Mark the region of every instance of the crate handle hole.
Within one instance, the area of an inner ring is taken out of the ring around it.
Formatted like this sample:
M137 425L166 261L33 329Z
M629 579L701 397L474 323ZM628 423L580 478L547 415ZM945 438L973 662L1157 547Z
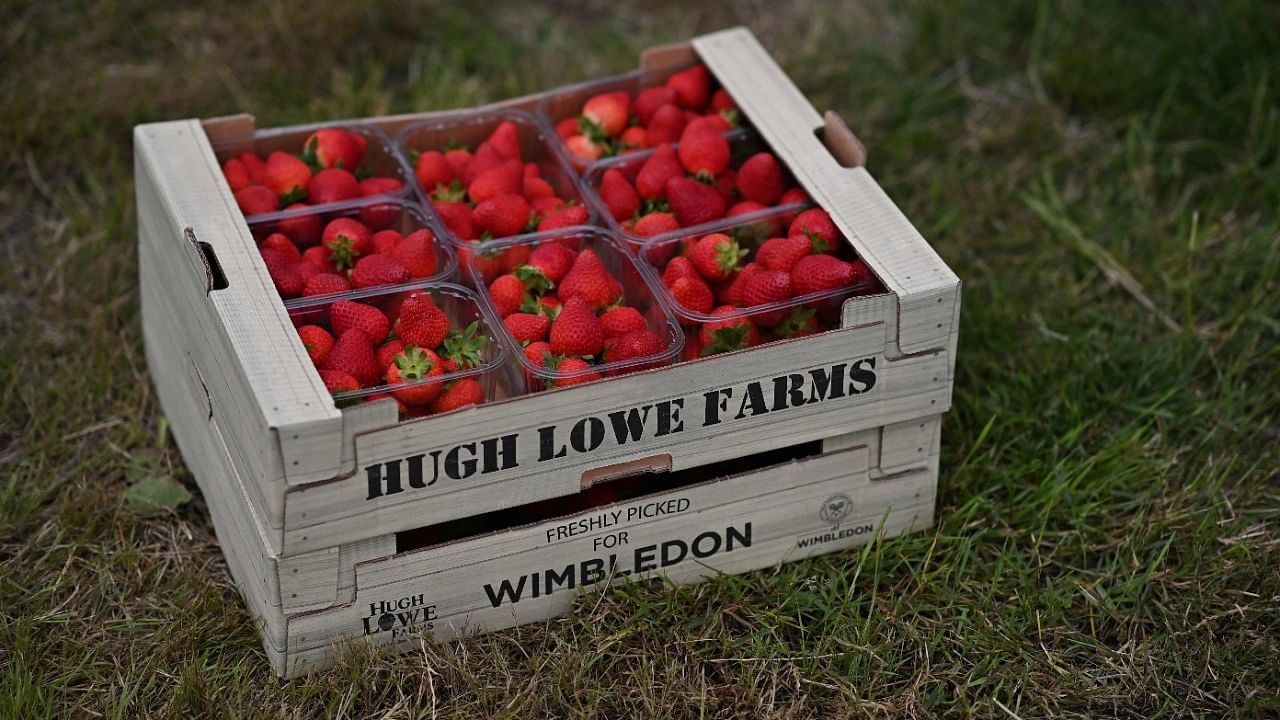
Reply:
M839 165L846 168L863 167L866 162L867 153L864 145L848 127L840 116L829 109L824 115L824 126L813 131L818 139L827 149Z
M581 480L581 490L587 490L598 484L643 474L671 472L671 455L663 453L631 461L596 468L583 472Z
M216 290L226 289L228 284L225 274L213 248L209 243L198 240L191 228L185 228L184 234L187 241L197 252L205 272L206 288L206 294Z

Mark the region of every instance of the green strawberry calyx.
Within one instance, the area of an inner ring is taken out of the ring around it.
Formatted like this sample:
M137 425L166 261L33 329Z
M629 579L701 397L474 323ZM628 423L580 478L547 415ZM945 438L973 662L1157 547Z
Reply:
M809 321L816 315L814 309L798 308L785 318L781 324L776 328L776 333L784 337L792 337L804 333L812 332L813 328Z
M727 272L731 271L739 266L740 262L749 254L749 250L741 247L733 238L727 243L722 241L715 244L714 248L715 252L714 258L718 266L723 270Z
M702 349L701 354L705 356L742 349L746 346L752 327L749 321L745 320L711 330L709 334L712 338L712 342L705 344Z
M435 367L435 362L417 346L408 346L394 360L401 379L410 381L423 379L428 376Z
M480 332L481 324L478 320L473 322L461 331L450 331L443 343L442 357L453 360L457 365L459 369L468 369L477 367L484 362L483 353L488 343L488 338Z

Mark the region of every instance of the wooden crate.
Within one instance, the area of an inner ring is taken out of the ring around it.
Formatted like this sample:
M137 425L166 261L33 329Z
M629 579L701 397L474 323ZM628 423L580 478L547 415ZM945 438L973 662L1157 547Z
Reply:
M233 144L253 133L251 117L146 124L135 129L141 296L148 362L183 455L205 494L230 566L264 632L264 643L278 672L291 675L328 663L336 640L361 636L368 606L424 595L421 607L433 606L430 630L443 638L471 627L494 629L562 613L574 594L563 589L508 607L487 607L481 587L524 569L558 568L596 558L575 539L537 541L557 520L423 550L397 552L396 533L574 494L608 479L641 471L677 473L703 467L707 482L619 506L685 497L688 510L628 526L631 548L721 531L753 517L751 542L715 556L659 568L678 582L697 580L708 566L735 573L866 541L866 532L800 548L797 542L833 526L820 509L829 498L848 497L856 515L835 525L892 534L931 523L941 414L950 408L961 284L861 165L863 148L834 115L820 116L747 30L736 29L645 53L641 70L656 73L701 59L735 98L741 110L882 281L887 292L846 301L839 330L533 396L516 397L439 416L398 423L392 402L336 408L298 340L221 173L210 143ZM808 445L822 453L721 478L720 462ZM366 122L390 133L439 113L374 118ZM535 109L540 95L500 104ZM372 642L389 642L394 632L369 633Z

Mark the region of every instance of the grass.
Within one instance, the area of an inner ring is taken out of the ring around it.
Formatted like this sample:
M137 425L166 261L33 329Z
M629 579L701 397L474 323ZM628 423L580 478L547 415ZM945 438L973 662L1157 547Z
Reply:
M0 717L899 717L903 716L1084 717L1277 716L1280 708L1280 144L1280 12L1264 3L845 3L742 3L729 8L651 1L641 9L582 2L560 15L549 6L502 6L474 15L447 3L378 9L340 2L204 8L110 1L88 5L40 3L1 9L0 237ZM333 671L281 685L267 669L253 624L231 582L200 499L171 514L136 516L121 499L131 472L166 472L193 486L164 427L145 369L138 315L130 127L144 121L254 111L261 126L473 104L632 68L642 47L737 23L749 24L819 108L836 108L869 145L871 170L966 283L955 406L946 421L937 529L858 550L683 589L619 588L564 619L387 658L358 654Z

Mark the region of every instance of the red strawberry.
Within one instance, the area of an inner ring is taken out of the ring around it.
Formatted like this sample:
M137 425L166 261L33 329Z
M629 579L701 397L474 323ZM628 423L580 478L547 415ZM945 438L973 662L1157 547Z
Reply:
M322 244L331 251L329 258L339 270L352 268L357 259L368 253L371 248L372 232L368 226L352 218L340 217L329 222L325 227L322 234Z
M325 128L316 131L310 135L304 143L304 159L322 168L340 168L354 172L360 165L363 159L364 145L355 139L355 133L335 128Z
M283 253L268 248L259 251L274 284L280 295L284 298L296 297L301 293L304 282L296 267L298 262Z
M354 377L347 373L339 370L320 369L319 374L327 389L330 393L334 395L342 393L358 391L361 387L360 384Z
M473 212L473 219L476 227L482 232L488 232L492 237L499 238L519 234L528 226L532 210L528 202L519 194L503 194L486 200L477 205Z
M402 239L391 252L391 256L400 262L409 271L411 278L424 278L435 274L438 264L434 234L428 228L420 228Z
M324 364L334 345L334 338L323 328L316 325L305 325L297 329L300 338L313 364L318 367Z
M774 333L780 337L791 338L807 336L817 333L820 329L813 309L802 308L794 309L774 330Z
M594 309L600 309L615 303L621 298L622 290L620 283L610 274L596 253L589 248L583 250L575 259L573 266L560 282L557 295L566 303L572 298L579 297Z
M250 186L253 182L246 167L243 162L238 158L233 157L227 160L223 166L223 170L224 176L233 193Z
M674 90L677 96L677 101L681 107L688 110L701 111L707 104L709 93L710 78L708 70L703 65L697 65L686 70L675 73L668 78L666 86Z
M400 307L399 314L395 327L396 333L406 344L433 350L443 342L449 332L449 321L445 313L436 306L429 295L416 293L404 299Z
M309 297L349 291L350 286L346 278L340 275L322 272L311 277L305 282L302 293L302 297Z
M734 351L759 344L759 333L749 317L738 317L730 319L706 322L702 324L699 335L702 356L726 352ZM743 311L735 306L726 305L714 309L711 314L719 316L739 314Z
M731 130L733 126L726 118L718 114L709 114L711 115L698 116L690 120L687 129L697 128L709 130L722 134Z
M302 160L283 152L278 151L271 154L267 161L263 184L282 199L289 197L288 201L305 196L307 186L312 176L310 168Z
M545 362L546 356L551 354L551 347L549 343L542 341L534 341L525 346L524 353L529 362L536 367L546 367Z
M710 178L717 176L729 167L730 157L730 150L728 142L720 132L691 124L682 134L678 147L678 156L681 164L688 173Z
M455 148L444 152L444 158L453 169L455 177L460 177L465 169L473 159L473 154L468 150L464 148Z
M382 342L387 336L390 330L390 323L386 315L379 309L364 303L346 300L338 300L329 307L330 325L336 336L343 336L350 330L359 330L367 339L370 345Z
M589 122L594 130L605 136L613 137L619 135L627 125L630 108L630 94L625 91L619 91L599 94L591 97L584 104L582 112L582 118Z
M581 134L575 134L565 139L565 146L573 158L579 161L579 167L593 162L599 159L603 153L602 148L589 137Z
M546 382L547 386L551 388L562 388L585 383L600 379L599 372L581 372L593 367L588 363L576 357L566 357L562 358L552 355L548 367L556 372L557 377ZM561 375L570 375L566 377Z
M525 299L526 287L519 277L509 274L497 277L489 286L489 295L499 316L503 318L519 310Z
M502 272L513 272L519 267L525 264L530 256L532 251L532 247L526 244L518 244L501 250L498 257Z
M653 200L659 199L666 196L668 181L675 178L683 178L683 170L672 146L664 144L657 147L649 158L643 164L637 176L635 185L638 193L642 198Z
M442 389L441 382L421 382L430 378L443 376L444 372L443 364L439 356L431 350L419 347L406 347L385 369L387 383L392 386L392 395L407 404L413 406L429 404L437 398Z
M371 254L357 260L351 274L350 279L352 287L356 289L395 284L406 282L410 279L410 273L398 260L387 255Z
M562 140L566 140L570 137L580 134L580 127L577 116L562 119L556 122L555 127L556 134Z
M598 192L601 198L614 218L620 222L631 218L639 211L641 204L639 196L635 189L626 179L620 171L614 168L610 168L603 174Z
M666 196L672 212L681 226L687 227L713 221L722 217L726 209L726 201L714 188L693 180L680 176L671 178L667 184Z
M402 235L394 230L388 229L378 231L371 236L371 254L377 254L390 255L395 248L403 239Z
M307 201L312 204L320 204L338 202L361 197L359 183L349 171L339 168L331 168L320 171L313 177L307 187Z
M235 193L235 199L242 212L247 216L271 212L279 209L279 198L273 191L263 186L256 185L243 188Z
M853 264L830 255L820 254L818 255L809 255L796 262L791 271L792 288L797 296L850 286L859 279Z
M270 249L285 256L294 262L300 262L302 259L302 255L293 241L283 234L279 233L271 233L259 246L260 250L265 249Z
M784 187L783 169L773 154L768 152L761 152L749 158L739 167L736 179L736 185L739 192L744 199L767 205L773 205L782 194Z
M582 297L573 296L564 299L563 308L550 329L550 340L552 352L557 355L588 356L598 355L603 346L604 336L600 323L591 307Z
M463 186L468 187L483 173L493 168L504 164L509 159L502 157L489 143L480 143L471 159L461 171L459 175Z
M464 407L483 403L485 399L482 384L474 377L465 377L446 385L443 391L430 405L430 412L434 414L444 413Z
M393 362L395 357L404 350L405 344L402 340L395 338L382 343L377 349L376 354L376 359L379 367L384 368Z
M637 331L647 329L647 325L642 314L633 307L620 306L607 311L600 316L601 327L606 340L622 336Z
M443 154L435 150L429 150L420 154L415 164L415 175L424 190L428 193L435 191L438 185L447 186L453 181L457 174Z
M309 213L283 218L276 223L277 231L286 235L299 247L310 247L319 243L322 229L322 216L314 213ZM291 211L308 208L307 204L295 203L288 206L284 210Z
M785 301L792 297L791 276L785 272L764 270L747 280L743 289L743 298L746 305L751 307ZM787 314L787 310L774 310L753 315L753 319L762 327L772 327L780 323Z
M313 264L299 261L293 264L302 281L303 294L305 294L306 283L313 277L323 273L320 269Z
M551 320L544 315L521 312L515 312L506 316L503 321L504 325L518 343L525 344L545 340L551 327Z
M712 290L701 278L681 276L675 279L668 288L674 300L686 310L697 313L707 313L712 309L714 302Z
M472 202L481 203L496 196L511 194L518 195L522 192L524 183L523 166L517 161L506 161L482 172L467 187L467 193Z
M548 213L539 223L537 228L539 232L587 224L589 220L589 213L585 207L580 205L571 205Z
M659 336L647 329L640 329L616 338L604 351L603 360L608 363L614 363L637 358L651 357L663 353L666 349L666 342Z
M530 268L534 269L552 284L559 283L573 266L576 255L572 250L557 242L543 242L533 249L527 263Z
M720 88L713 93L709 104L706 110L719 114L723 116L727 111L735 111L739 108L724 88Z
M528 200L532 201L538 198L551 197L555 196L556 192L552 185L544 179L540 177L531 177L527 176L523 178L521 194Z
M323 272L332 273L337 273L337 269L329 259L330 252L329 249L323 246L315 246L307 249L302 255L302 262L313 265Z
M377 383L384 370L378 367L372 344L361 330L350 329L340 333L335 329L338 338L330 352L322 370L334 370L348 374L362 386L369 386Z
M767 240L759 247L755 259L764 269L775 271L790 272L800 259L810 255L812 251L812 245L806 237L793 237L786 238L773 237Z
M249 176L251 183L259 185L265 183L266 171L266 164L256 153L247 150L237 157L244 166Z
M649 146L649 139L647 130L639 126L630 126L624 130L620 138L620 154L624 154L641 151Z
M680 225L673 214L662 212L651 212L638 219L631 231L636 235L643 237L650 237L680 229Z
M462 240L474 239L477 235L475 229L471 209L463 202L434 201L432 205L440 219L454 236Z
M661 278L664 285L669 287L679 278L684 277L700 279L700 276L696 269L688 258L679 256L671 259L664 271Z
M397 178L383 177L370 177L358 182L361 197L372 197L392 194L400 190L404 185L403 181Z
M486 141L500 156L506 159L520 160L522 156L518 128L514 122L507 120L497 126Z
M563 200L556 196L549 196L537 198L530 203L533 210L539 215L545 215L567 207L567 205Z
M748 251L740 247L734 239L724 234L715 233L707 235L699 239L691 251L690 259L694 267L707 281L718 282L729 278L732 272L737 269Z
M646 141L650 147L655 147L665 144L673 144L678 142L687 125L687 121L683 112L674 103L662 107L656 111L646 129Z
M632 110L642 125L648 126L655 114L663 105L674 104L677 100L677 94L672 88L664 86L643 89L637 95L632 106Z
M812 208L801 213L789 226L788 235L792 237L800 236L808 238L811 242L814 253L834 253L840 243L840 233L826 211L820 208Z
M801 187L793 187L784 191L778 199L777 206L807 204L811 201L806 193ZM793 210L784 214L779 218L779 222L784 226L789 227L800 214L801 210Z
M533 309L539 314L545 315L553 320L558 316L562 303L556 296L548 294L539 297Z
M475 269L486 283L491 281L504 272L503 265L501 258L502 252L498 250L479 250L479 243L467 243L467 247L458 250L460 261L468 261L473 263Z
M724 303L744 308L747 304L744 295L745 285L750 279L764 270L757 262L750 262L745 265L731 280L724 294Z

